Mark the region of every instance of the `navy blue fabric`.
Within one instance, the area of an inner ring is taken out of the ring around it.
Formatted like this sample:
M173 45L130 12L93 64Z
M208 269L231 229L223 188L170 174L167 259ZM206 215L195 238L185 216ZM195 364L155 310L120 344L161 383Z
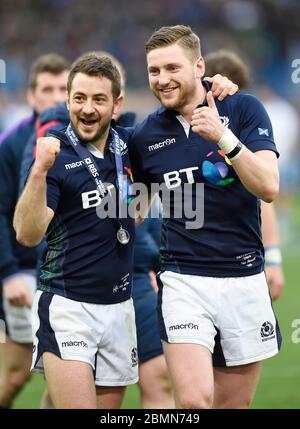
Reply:
M159 267L159 247L161 235L161 219L148 217L141 225L137 226L134 247L133 282L132 294L136 318L137 342L139 362L143 363L155 357L163 354L162 344L160 338L157 311L157 295L154 291L150 283L149 271L157 272ZM126 112L119 117L117 122L119 126L129 127L133 126L135 119L135 114L131 112Z
M154 291L149 289L150 290L144 292L143 296L133 299L136 317L137 341L139 362L142 363L163 353L159 330L157 310L157 295ZM133 288L144 289L144 281L143 277L139 280L135 278Z
M6 321L5 320L5 316L3 306L3 301L2 286L2 282L0 278L0 320Z
M17 243L15 232L12 225L14 211L18 196L18 191L20 176L20 167L25 144L33 131L36 118L36 113L29 118L21 122L19 125L12 130L2 135L0 147L0 278L4 278L17 273L23 269L30 269L35 267L37 254L35 248L26 248Z
M69 122L69 113L67 108L66 103L60 103L57 107L49 109L42 113L39 117L40 126L44 126L49 123L53 121L58 121L59 123L47 129L46 135L50 133L52 129L53 130L59 130L67 126ZM32 164L34 157L33 155L36 144L37 133L35 129L30 136L25 146L22 158L20 173L19 191L19 195L21 194L24 188L26 179L27 179L29 169ZM37 254L36 265L38 277L40 273L40 259L43 252L46 246L44 239L36 248Z
M133 244L135 232L134 219L122 219L122 225L129 231L131 238L129 244L123 245L118 242L116 236L118 226L114 220L109 218L101 219L97 216L96 207L83 208L83 199L82 194L88 192L95 192L95 182L67 140L63 132L57 131L53 134L61 140L61 150L47 176L47 204L55 213L47 231L47 251L43 257L39 289L61 295L77 301L102 304L111 304L127 300L131 295L133 252ZM104 159L94 158L99 170L102 182L116 185L116 172L114 155L111 151L112 139L110 134L105 150ZM123 157L124 174L129 178L130 165L128 151ZM125 142L129 139L129 134L126 130L116 127L121 139Z
M282 337L279 324L277 319L275 315L276 325L276 336L277 340L278 350L280 350L282 346Z
M149 271L157 272L159 265L159 246L161 227L161 220L158 218L146 218L143 223L136 228L136 237L134 249L134 265L133 288L132 293L136 317L137 338L139 362L142 363L146 361L162 354L163 352L160 337L157 310L157 295L154 291L150 283Z
M134 249L134 269L133 292L133 299L137 299L143 297L144 294L152 290L152 287L150 283L149 272L152 271L157 272L159 268L159 246L156 240L156 233L160 234L161 228L161 223L160 219L146 218L143 223L136 227L136 235Z
M226 365L226 361L224 356L223 351L221 344L220 332L215 326L217 333L215 337L215 344L214 351L212 356L213 362L213 366L216 367L225 367Z
M54 294L44 292L40 297L38 305L38 315L40 322L39 328L36 333L38 340L38 347L35 365L37 364L39 360L45 352L50 352L61 358L61 356L58 344L56 340L55 334L51 326L50 321L49 310Z
M9 137L13 135L17 132L17 134L20 130L24 130L28 125L29 124L35 121L36 114L34 111L33 114L30 116L23 119L13 126L4 131L0 133L0 145Z
M57 107L49 109L42 113L39 118L41 127L42 126L52 121L58 121L59 124L50 128L49 132L51 129L60 130L64 128L69 122L69 113L67 109L66 103L60 103ZM25 184L29 169L32 163L34 149L36 145L36 130L33 130L26 143L23 154L22 159L20 173L19 194L21 194Z
M216 144L203 139L191 130L188 138L177 117L177 112L161 108L147 117L143 123L137 126L131 139L130 150L131 162L135 181L146 183L149 189L152 183L164 184L171 175L179 177L181 184L176 188L182 190L182 184L190 182L193 189L192 203L194 208L196 204L195 183L204 183L204 225L200 229L189 230L185 228L186 218L174 218L174 202L171 195L171 217L163 220L161 258L161 270L169 270L185 274L218 277L233 277L253 275L262 271L264 264L264 252L261 239L260 222L260 204L258 199L246 190L232 167L220 152ZM269 150L277 152L273 139L272 125L262 104L254 96L240 93L221 101L215 101L222 120L250 151ZM193 180L184 172L178 170L194 168L191 174Z
M117 120L117 125L123 127L133 127L134 124L136 120L136 114L133 112L126 112L122 114L121 114Z
M158 292L158 302L157 300L158 306L157 305L158 320L159 326L160 336L162 340L168 342L168 338L166 328L164 322L162 311L162 300L163 292L162 294L163 286L162 282L160 278L160 274L159 272L157 276Z

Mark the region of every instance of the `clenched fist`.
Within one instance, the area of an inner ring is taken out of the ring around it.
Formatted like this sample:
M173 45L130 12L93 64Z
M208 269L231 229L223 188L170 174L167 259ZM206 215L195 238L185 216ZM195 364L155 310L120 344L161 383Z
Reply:
M60 151L60 140L56 138L52 137L40 137L37 141L36 151L36 155L35 168L39 168L42 171L47 172L51 168L54 163L56 158Z
M205 139L213 142L218 143L222 136L225 131L225 127L221 123L216 105L211 90L207 94L208 107L202 107L195 109L191 121L192 131L198 134Z
M11 305L18 307L26 307L30 308L32 305L33 297L22 275L16 276L7 281L3 281L3 294L7 301L8 300Z

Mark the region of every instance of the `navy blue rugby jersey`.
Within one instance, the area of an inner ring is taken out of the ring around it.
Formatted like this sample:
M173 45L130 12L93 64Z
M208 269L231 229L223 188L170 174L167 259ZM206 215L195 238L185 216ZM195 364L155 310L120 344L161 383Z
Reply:
M121 219L122 226L129 232L131 239L129 243L125 245L118 242L116 236L119 227L115 219L108 218L100 219L97 215L96 210L102 202L94 180L68 141L64 132L56 131L53 135L61 139L61 150L53 166L49 171L47 177L47 204L55 213L46 233L47 248L42 258L41 272L39 289L48 292L64 296L77 301L100 304L111 304L121 302L130 298L132 283L133 245L135 230L134 220L130 218ZM102 182L117 187L117 178L111 133L105 148L104 158L94 157ZM132 179L127 146L127 142L130 132L116 126L120 137L124 172L127 176L129 187Z
M192 206L194 210L201 196L196 200L196 183L204 183L204 225L197 229L185 229L187 217L175 218L173 211L174 199L170 197L170 214L163 221L161 249L161 271L169 270L185 274L216 277L235 277L252 275L262 271L264 264L264 252L261 239L260 220L260 201L243 186L229 161L215 143L205 140L191 130L188 123L177 112L161 107L137 126L130 141L130 155L135 181L146 183L149 189L152 183L164 184L168 189L181 190L183 184L190 182ZM215 100L222 121L251 151L268 150L274 151L278 155L273 139L272 125L262 104L252 95L239 93L228 97L222 102Z

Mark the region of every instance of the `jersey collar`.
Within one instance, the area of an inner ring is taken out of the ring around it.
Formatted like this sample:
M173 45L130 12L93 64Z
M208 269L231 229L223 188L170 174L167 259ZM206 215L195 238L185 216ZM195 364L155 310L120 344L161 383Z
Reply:
M63 141L66 145L71 146L65 133L67 128L68 127L66 127L61 130L51 130L49 134L50 135L54 137L56 137ZM111 127L115 128L116 130L116 123L113 119L111 122L110 130L109 128L109 133L105 147L104 152L105 153L106 152L109 145L110 144L112 144L113 136L111 131Z

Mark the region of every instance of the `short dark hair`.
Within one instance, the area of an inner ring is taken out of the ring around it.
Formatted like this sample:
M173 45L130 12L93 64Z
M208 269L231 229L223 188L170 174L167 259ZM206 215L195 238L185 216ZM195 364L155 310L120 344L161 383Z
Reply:
M239 86L239 89L243 89L249 84L250 78L249 68L239 55L234 52L227 50L219 50L208 54L205 57L205 72L206 76L212 76L216 74L220 74L228 78Z
M105 56L111 59L118 69L120 73L121 79L121 88L124 92L125 91L126 81L126 72L123 65L120 62L117 58L108 52L106 51L98 51L96 52L98 55Z
M192 61L196 61L201 55L201 51L200 40L198 36L192 31L191 27L183 25L177 25L175 26L168 26L162 27L158 30L154 32L146 43L145 47L147 55L151 51L155 49L169 46L175 44L177 44L183 48Z
M114 63L111 58L105 55L100 55L96 52L90 52L82 55L72 64L68 79L67 88L69 94L70 94L72 83L76 74L81 73L85 74L89 76L98 77L104 77L108 79L112 82L112 90L113 98L116 99L120 95L121 91L121 78L120 73L117 67Z
M55 53L50 53L43 55L39 56L33 63L31 67L29 78L29 89L35 89L37 85L37 78L39 74L44 73L49 73L54 75L58 75L70 69L70 65L68 61L63 57Z

